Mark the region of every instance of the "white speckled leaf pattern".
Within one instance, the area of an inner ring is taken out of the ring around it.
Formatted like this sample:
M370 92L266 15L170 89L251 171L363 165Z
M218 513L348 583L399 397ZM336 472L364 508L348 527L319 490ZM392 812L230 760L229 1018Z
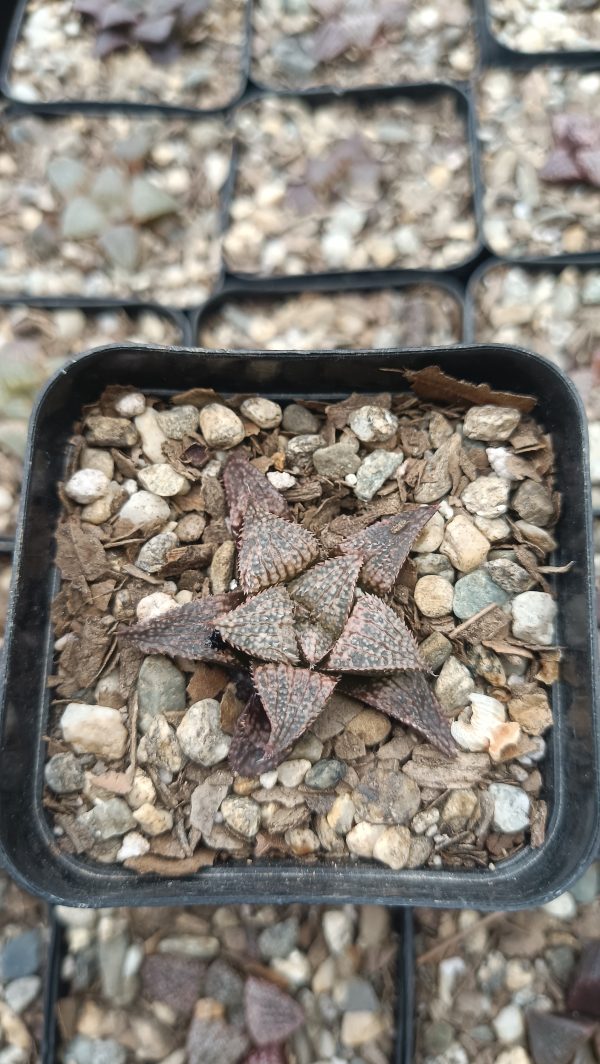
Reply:
M343 541L340 548L344 554L358 554L364 562L360 575L360 584L366 588L381 594L391 591L406 560L413 544L438 508L434 505L421 507L416 510L394 516L377 522L355 536Z
M350 555L328 560L315 566L288 586L288 591L296 606L296 629L299 642L304 655L310 664L315 664L327 653L343 629L353 603L355 587L362 562L359 556Z
M388 677L356 681L349 689L353 696L420 733L441 751L449 756L456 756L457 748L451 734L449 722L444 716L441 707L422 672L409 670L404 672L398 672Z
M216 618L214 626L224 640L239 650L265 661L295 663L299 660L298 651L294 627L293 607L287 591L281 587L273 587L251 598L231 612Z
M425 666L420 657L417 644L410 632L398 615L381 600L367 593L359 598L339 639L333 648L326 665L327 670L354 673L387 672L410 669L423 670Z
M241 585L246 593L253 594L278 583L293 579L317 559L319 550L318 541L314 535L300 526L268 513L259 512L251 506L246 513L238 556L238 567Z
M320 714L337 683L337 679L311 670L280 665L258 666L253 673L255 685L271 724L271 732L266 753L278 752L281 761L281 752L290 746Z

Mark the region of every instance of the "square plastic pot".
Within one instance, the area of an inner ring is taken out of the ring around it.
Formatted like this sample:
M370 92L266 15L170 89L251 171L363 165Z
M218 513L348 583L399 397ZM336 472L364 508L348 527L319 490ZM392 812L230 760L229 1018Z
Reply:
M600 830L600 736L591 505L585 420L579 397L569 380L549 361L522 350L498 345L473 345L448 348L400 351L235 354L142 346L102 348L69 362L42 391L31 421L7 631L2 713L0 721L0 847L9 868L23 886L49 900L84 906L302 901L338 904L347 901L387 904L489 909L516 909L542 903L562 892L582 871L596 851ZM394 871L373 862L325 862L308 866L292 860L226 863L178 879L140 876L119 866L102 866L60 853L42 806L46 724L50 699L47 681L52 668L53 640L50 611L60 578L53 564L54 533L60 510L57 486L63 476L73 426L85 404L95 401L107 384L123 384L164 396L196 386L212 387L221 392L258 392L280 400L341 398L353 391L407 390L401 369L438 364L452 375L536 396L536 413L555 443L557 488L563 495L563 514L557 532L556 564L576 563L556 580L559 643L565 648L560 681L551 690L554 721L543 771L549 817L546 840L539 850L527 847L492 870L423 869Z

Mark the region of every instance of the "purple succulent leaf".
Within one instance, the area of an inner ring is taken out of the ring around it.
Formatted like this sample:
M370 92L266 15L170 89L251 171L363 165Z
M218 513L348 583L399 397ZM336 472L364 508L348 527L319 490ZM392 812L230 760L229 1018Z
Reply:
M334 60L345 53L352 43L344 23L338 19L332 19L321 26L312 36L310 43L310 48L313 59L317 62L329 62Z
M138 20L139 14L133 11L129 4L117 1L107 6L98 19L98 25L101 30L107 30L123 26L134 25Z
M284 1041L305 1022L303 1010L293 998L274 984L250 975L245 985L244 1002L246 1024L252 1038L256 1045L263 1046Z
M366 6L362 13L342 15L341 23L349 45L364 51L372 46L383 26L383 19L380 12L370 11Z
M597 149L581 150L577 152L576 159L578 165L581 178L594 187L600 188L600 148Z
M155 19L150 18L139 23L132 31L132 37L138 42L143 45L157 45L165 43L169 38L175 25L176 17L172 14L168 14Z
M550 153L544 165L539 172L540 178L546 182L555 183L571 182L581 180L580 170L575 159L570 151L562 147L556 147Z
M186 0L181 6L179 18L180 23L184 27L190 26L197 19L207 12L210 6L209 0Z
M166 66L173 63L181 56L182 50L181 42L171 39L160 45L144 45L145 49L154 64Z
M103 59L114 52L131 46L131 39L128 34L114 30L107 30L102 32L97 36L94 48L94 55L98 58Z
M105 7L103 0L75 0L73 7L74 12L93 18L98 19L100 18Z

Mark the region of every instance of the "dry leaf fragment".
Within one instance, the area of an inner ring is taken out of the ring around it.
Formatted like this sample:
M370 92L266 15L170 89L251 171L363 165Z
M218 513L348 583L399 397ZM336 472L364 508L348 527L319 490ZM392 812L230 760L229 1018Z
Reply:
M513 407L527 413L535 407L537 400L531 396L494 390L487 384L476 384L451 377L434 364L418 371L410 370L402 371L410 383L412 390L421 397L430 400L448 402L464 401L476 405L491 404L506 407Z
M238 565L240 581L246 593L253 594L280 582L294 578L316 560L319 551L318 542L314 534L298 525L268 513L259 512L251 506L247 511L243 526L238 557Z
M331 651L326 666L327 670L354 673L374 673L413 669L423 671L426 667L421 658L414 638L399 616L381 600L370 594L365 594L358 600L340 637Z
M123 862L125 867L142 874L153 874L170 877L177 877L190 875L198 872L201 868L212 866L216 854L207 850L200 850L191 857L176 859L170 859L152 854L148 854L134 858L130 858Z
M294 663L299 660L296 638L294 630L294 619L292 603L285 588L279 586L270 588L249 599L234 610L216 618L214 625L221 637L237 649L262 660L275 662Z
M355 697L420 733L443 753L450 757L456 757L457 748L451 734L449 722L444 716L440 706L424 675L415 671L406 671L385 678L354 682L349 692Z

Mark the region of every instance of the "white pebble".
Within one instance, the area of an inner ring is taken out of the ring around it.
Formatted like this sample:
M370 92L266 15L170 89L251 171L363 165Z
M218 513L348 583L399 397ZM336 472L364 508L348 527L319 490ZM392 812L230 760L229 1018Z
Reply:
M161 497L172 497L184 492L187 487L189 491L189 485L187 480L167 463L158 463L146 467L138 472L138 479L143 489Z
M281 423L282 417L282 409L278 404L264 397L255 396L244 400L241 406L241 414L263 429L272 429L276 427Z
M287 472L278 472L275 471L267 473L267 478L275 489L279 491L285 491L295 486L297 482L294 476Z
M73 500L81 505L86 505L101 499L108 491L110 482L105 473L100 470L92 468L85 468L74 473L65 484L65 493Z
M136 615L139 622L145 622L157 617L174 608L177 608L177 604L172 596L167 595L163 592L155 592L146 596L139 601L136 607Z
M135 528L144 529L150 526L166 522L170 516L170 509L168 504L164 499L153 493L144 490L135 491L126 501L119 511L119 517L131 523Z
M549 646L553 644L555 636L554 625L557 609L555 601L549 594L542 592L528 591L515 596L512 603L512 613L513 617L512 630L514 636L526 643L536 645Z
M575 899L571 893L567 891L543 905L543 909L551 915L560 919L567 920L574 918L577 914L577 905Z
M131 418L136 417L144 413L146 406L146 401L144 395L138 392L130 392L119 397L114 404L116 412L121 416Z
M494 803L493 824L496 831L508 834L517 833L528 829L530 821L530 797L521 788L501 783L494 783L489 786L488 792Z
M60 726L64 740L71 744L76 753L93 753L109 760L118 760L124 755L128 740L128 733L122 722L121 716L118 710L108 707L73 702L67 705L61 717Z
M145 855L150 849L150 844L147 838L135 831L132 831L123 836L121 845L117 855L117 860L121 861Z

